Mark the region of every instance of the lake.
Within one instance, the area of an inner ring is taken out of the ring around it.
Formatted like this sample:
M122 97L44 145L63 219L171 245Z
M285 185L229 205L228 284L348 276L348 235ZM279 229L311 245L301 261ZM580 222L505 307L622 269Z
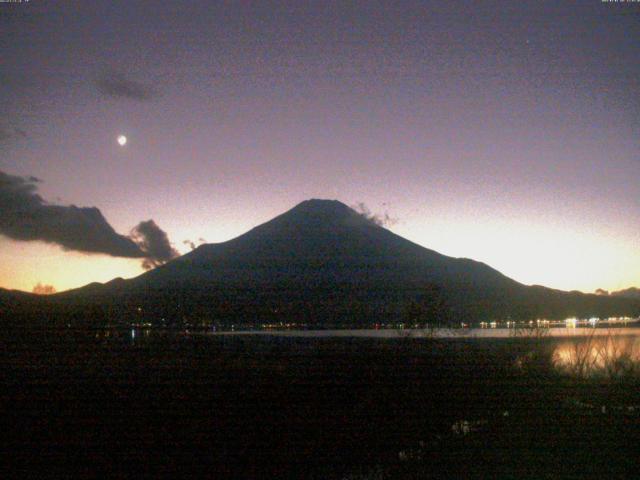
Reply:
M640 327L596 328L563 328L533 329L495 328L476 328L454 329L443 328L433 329L338 329L316 330L246 330L211 332L207 335L265 335L316 338L339 337L382 338L456 338L481 339L512 338L525 337L539 334L550 337L606 337L611 335L620 336L640 336Z

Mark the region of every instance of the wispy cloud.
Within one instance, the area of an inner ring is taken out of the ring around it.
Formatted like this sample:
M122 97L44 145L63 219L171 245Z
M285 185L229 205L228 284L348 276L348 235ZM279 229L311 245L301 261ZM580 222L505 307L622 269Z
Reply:
M356 204L351 206L354 210L369 221L381 227L390 226L397 224L399 220L397 218L390 216L388 212L380 213L372 213L368 206L363 202L359 202Z
M190 250L195 250L198 246L203 244L207 241L203 238L199 238L198 241L199 245L195 242L189 239L187 239L182 242L183 244L188 246L192 249Z
M0 143L10 140L18 138L27 138L27 133L23 129L15 127L9 126L0 126Z
M100 93L111 97L129 99L139 101L147 101L152 100L158 96L157 90L149 84L143 83L132 79L119 72L109 71L102 74L96 81L96 85Z

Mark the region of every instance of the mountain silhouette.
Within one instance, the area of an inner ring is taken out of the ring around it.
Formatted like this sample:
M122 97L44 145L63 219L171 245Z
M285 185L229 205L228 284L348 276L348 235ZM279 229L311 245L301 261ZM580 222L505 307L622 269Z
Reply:
M640 288L635 287L631 287L626 289L618 291L611 292L610 296L615 296L619 297L630 298L640 299Z
M468 259L448 257L409 241L380 226L337 200L313 200L303 202L287 212L227 242L202 245L191 252L130 280L116 279L106 284L91 284L81 288L48 296L44 301L61 311L70 312L87 311L126 318L138 315L150 321L209 321L237 323L256 323L277 321L324 325L362 325L379 322L453 322L498 319L562 318L573 316L637 315L639 303L630 299L607 297L554 290L538 286L525 286L482 263Z

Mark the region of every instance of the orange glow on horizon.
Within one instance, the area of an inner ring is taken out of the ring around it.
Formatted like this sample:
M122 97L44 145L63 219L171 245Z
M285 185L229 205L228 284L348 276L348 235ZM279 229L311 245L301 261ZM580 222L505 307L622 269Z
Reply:
M468 217L453 223L444 218L432 218L428 222L415 218L391 227L394 232L416 243L445 255L468 258L483 262L514 280L529 285L534 284L564 290L579 290L591 294L598 288L613 291L640 285L640 256L624 238L612 238L600 233L575 233L570 226L547 225L535 226L525 222L509 222ZM0 242L0 287L31 292L36 284L52 285L58 292L83 286L93 282L106 282L118 277L131 278L144 273L139 259L114 258L109 256L66 251L57 246L38 242L20 242L1 237ZM210 242L222 242L237 237L255 225L234 224L214 231L204 232L203 236ZM170 234L171 238L199 238L190 228L182 235ZM176 241L175 246L184 254L191 250L187 245Z
M39 283L43 285L52 285L58 292L83 286L93 282L103 283L118 277L130 278L143 273L140 260L109 257L105 255L85 254L76 252L64 251L59 247L39 242L15 242L2 237L0 241L2 246L0 256L0 287L32 292L34 287Z

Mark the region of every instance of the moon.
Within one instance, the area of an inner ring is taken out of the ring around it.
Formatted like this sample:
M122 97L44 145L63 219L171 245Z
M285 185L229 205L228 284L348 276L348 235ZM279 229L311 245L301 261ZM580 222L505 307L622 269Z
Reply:
M117 141L120 146L125 146L127 142L127 137L124 135L120 135L117 137Z

